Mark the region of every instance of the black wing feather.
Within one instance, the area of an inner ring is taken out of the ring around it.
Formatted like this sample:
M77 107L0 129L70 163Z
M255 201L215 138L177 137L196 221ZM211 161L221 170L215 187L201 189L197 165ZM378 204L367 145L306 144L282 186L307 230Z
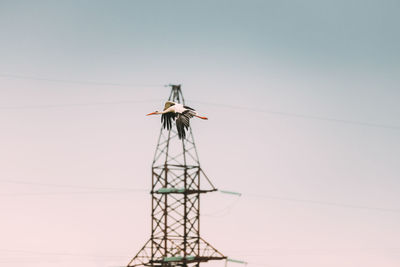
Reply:
M171 112L163 114L162 113L161 119L162 125L163 123L163 128L169 130L172 128L172 120L175 120L176 114Z
M190 126L190 118L194 117L193 116L193 111L191 110L185 110L183 113L179 114L178 115L176 121L176 125L179 139L184 139L186 136L186 131Z

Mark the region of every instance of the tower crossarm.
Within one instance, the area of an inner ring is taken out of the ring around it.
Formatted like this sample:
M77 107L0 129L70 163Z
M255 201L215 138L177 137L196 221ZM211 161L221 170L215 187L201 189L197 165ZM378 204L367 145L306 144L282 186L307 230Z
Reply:
M153 191L150 193L161 194L169 194L173 193L178 194L190 194L207 193L216 191L219 189L203 190L198 190L179 188L161 188L157 190L153 192Z

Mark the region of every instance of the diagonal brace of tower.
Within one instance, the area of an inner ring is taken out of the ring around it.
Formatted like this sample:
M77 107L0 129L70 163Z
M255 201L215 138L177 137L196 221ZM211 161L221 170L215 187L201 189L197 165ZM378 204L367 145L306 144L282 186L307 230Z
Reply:
M189 127L187 137L181 141L174 126L171 130L161 129L152 166L152 187L151 191L152 201L152 208L151 237L133 259L129 262L128 267L141 266L171 266L178 265L182 266L195 265L212 260L226 259L225 256L200 237L200 195L217 190L202 170L199 161L191 127ZM168 101L185 104L180 85L171 85L171 91ZM200 187L200 181L206 181L205 186Z

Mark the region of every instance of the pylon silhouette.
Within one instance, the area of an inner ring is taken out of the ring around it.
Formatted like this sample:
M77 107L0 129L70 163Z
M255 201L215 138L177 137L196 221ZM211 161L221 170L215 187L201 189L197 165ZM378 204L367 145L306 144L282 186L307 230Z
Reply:
M225 256L200 237L200 195L217 190L205 174L201 168L191 127L187 131L186 138L180 140L174 126L169 130L161 127L159 138L152 166L152 210L151 237L143 247L129 263L127 267L142 266L183 266L194 265L198 266L203 261L227 259ZM179 103L185 104L180 85L171 85L171 92L168 100ZM205 186L199 187L202 181L206 181Z

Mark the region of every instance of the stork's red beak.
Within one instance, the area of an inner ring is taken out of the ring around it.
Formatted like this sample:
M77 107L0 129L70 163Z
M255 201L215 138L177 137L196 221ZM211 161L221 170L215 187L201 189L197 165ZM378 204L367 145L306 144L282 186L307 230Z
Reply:
M145 116L153 115L157 114L157 112L153 112L148 114Z

